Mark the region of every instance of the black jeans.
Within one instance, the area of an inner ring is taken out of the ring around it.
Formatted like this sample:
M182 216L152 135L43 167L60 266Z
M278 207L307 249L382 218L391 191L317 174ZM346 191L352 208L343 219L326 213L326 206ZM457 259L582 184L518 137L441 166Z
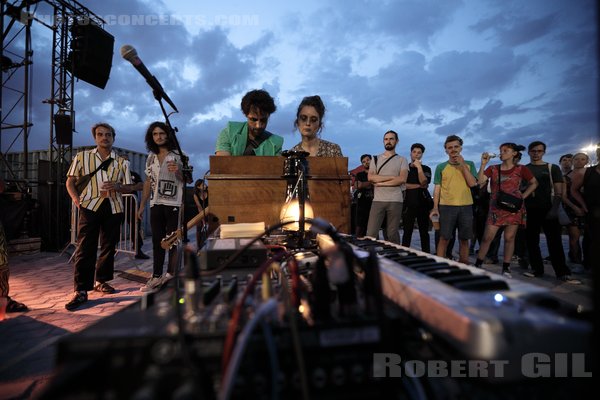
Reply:
M113 279L115 249L119 239L121 225L124 218L123 213L113 214L111 208L109 200L105 199L96 212L80 207L79 212L78 235L78 246L75 257L75 263L74 286L77 291L88 291L93 289L94 280L103 283ZM100 238L100 256L97 255L98 243Z
M571 271L566 264L565 256L561 236L561 227L557 218L551 219L545 219L550 208L527 207L527 213L526 236L530 264L535 275L540 276L544 274L544 266L539 244L541 231L543 229L546 239L551 261L556 277L559 278L563 276L570 275Z
M403 218L403 230L402 245L408 247L409 247L412 239L412 235L414 228L415 218L416 218L420 235L421 249L423 252L430 253L429 219L429 210L424 207L413 207L407 206L404 211Z
M369 216L370 211L372 202L372 198L365 199L361 198L356 201L355 220L355 231L356 236L362 237L366 234Z
M165 236L174 232L178 228L179 214L179 207L163 205L155 205L151 207L151 222L153 253L153 276L158 277L162 275L166 251L161 246L161 241ZM177 246L173 246L169 251L169 260L167 272L174 275L177 268L178 259L177 254Z

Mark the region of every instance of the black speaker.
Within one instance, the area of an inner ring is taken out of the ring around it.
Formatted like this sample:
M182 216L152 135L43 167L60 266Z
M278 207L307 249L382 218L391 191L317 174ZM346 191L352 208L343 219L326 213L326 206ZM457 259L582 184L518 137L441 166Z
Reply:
M71 40L71 50L69 53L66 68L76 77L102 89L104 89L109 78L112 62L114 42L114 37L97 25L88 20L81 20L74 23L71 28L72 39Z
M71 116L66 114L54 114L54 126L56 139L56 143L60 145L72 145L72 131L73 133Z

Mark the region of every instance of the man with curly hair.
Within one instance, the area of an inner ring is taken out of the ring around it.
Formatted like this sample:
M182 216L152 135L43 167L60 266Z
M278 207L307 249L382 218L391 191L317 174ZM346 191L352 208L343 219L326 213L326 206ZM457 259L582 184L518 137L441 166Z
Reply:
M248 121L244 122L230 122L220 133L217 140L215 154L218 156L238 156L245 155L273 156L281 154L283 143L283 137L270 133L266 129L270 115L276 111L276 107L273 99L267 91L263 90L253 90L245 94L241 102L241 109Z

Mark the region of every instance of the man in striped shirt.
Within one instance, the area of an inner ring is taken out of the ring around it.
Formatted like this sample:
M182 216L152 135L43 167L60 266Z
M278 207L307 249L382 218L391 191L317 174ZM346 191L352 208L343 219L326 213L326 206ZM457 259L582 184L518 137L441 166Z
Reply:
M75 256L75 267L74 280L75 292L65 308L70 311L77 309L88 300L87 291L94 290L103 293L114 293L115 289L106 282L113 280L115 250L119 237L120 227L124 217L124 206L121 192L130 192L131 178L128 161L116 154L112 147L115 139L115 129L106 123L100 123L92 126L92 132L97 148L80 152L75 156L67 173L66 187L75 207L79 207L78 244ZM107 167L97 170L81 193L77 191L75 184L78 178L93 172L107 159L112 160ZM100 237L100 255L97 256L98 241Z

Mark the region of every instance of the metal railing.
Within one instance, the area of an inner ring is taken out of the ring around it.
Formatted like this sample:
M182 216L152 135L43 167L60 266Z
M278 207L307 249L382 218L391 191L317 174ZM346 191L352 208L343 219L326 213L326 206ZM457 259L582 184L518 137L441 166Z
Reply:
M139 221L135 214L137 213L138 205L138 201L136 196L132 194L123 194L124 214L124 219L120 227L119 241L116 246L116 253L123 253L135 255L136 253L138 237L137 233L139 228ZM78 245L77 241L78 235L79 208L71 206L70 244L75 246L75 250L69 261L70 262L75 255ZM133 218L133 228L130 223L130 222ZM134 216L130 216L132 212Z

